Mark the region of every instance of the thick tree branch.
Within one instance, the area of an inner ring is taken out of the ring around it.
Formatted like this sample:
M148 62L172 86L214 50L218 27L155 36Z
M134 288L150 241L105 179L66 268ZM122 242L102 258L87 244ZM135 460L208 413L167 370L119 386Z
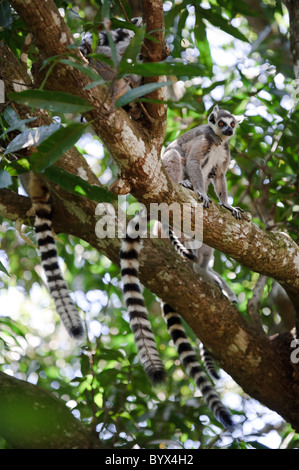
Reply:
M27 449L31 448L38 449L98 449L102 447L97 437L90 432L80 421L76 419L64 403L49 392L44 389L30 383L16 379L0 371L0 436L6 440L14 449Z

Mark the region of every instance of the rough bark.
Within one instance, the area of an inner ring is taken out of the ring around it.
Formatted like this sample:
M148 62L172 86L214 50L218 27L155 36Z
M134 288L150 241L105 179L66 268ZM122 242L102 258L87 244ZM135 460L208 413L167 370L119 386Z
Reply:
M174 256L172 247L163 241L149 239L144 242L140 273L141 281L150 289L180 312L221 365L240 385L247 393L278 412L299 431L298 371L290 361L290 349L291 335L282 335L270 339L256 329L240 315L237 309L204 277L195 278L190 264ZM191 193L170 181L163 171L159 156L163 138L163 130L157 135L152 136L151 131L141 123L132 122L123 110L114 110L110 113L108 103L100 107L105 92L100 88L83 91L88 79L75 69L58 66L53 71L50 88L72 92L89 100L96 108L86 117L95 118L94 127L121 170L122 176L137 199L148 207L151 202L178 202L181 206L185 203L190 203L193 211L198 210L198 205ZM248 268L274 278L282 284L298 309L299 301L299 249L285 234L265 232L252 223L248 215L238 222L224 209L213 204L203 213L204 241L235 259ZM118 265L119 239L98 239L95 233L95 202L68 194L56 185L51 185L55 208L54 219L54 230L75 235L87 241ZM61 37L55 28L56 23L48 9L57 9L51 1L45 2L13 0L12 4L31 30L35 41L47 57L67 51L45 36L43 28L44 21L55 23L50 29L58 42ZM1 199L0 214L15 221L16 216L24 217L29 202L15 194L1 189L0 194ZM78 166L88 166L75 151L70 160L68 155L61 159L60 165L69 171L76 173ZM63 27L62 31L70 41L68 30ZM179 293L173 290L174 285L179 286ZM166 121L161 116L162 128ZM89 174L91 182L96 181Z
M289 12L290 24L290 52L292 57L295 77L299 81L299 0L285 0L284 2L287 7ZM299 85L297 82L297 88L299 93Z

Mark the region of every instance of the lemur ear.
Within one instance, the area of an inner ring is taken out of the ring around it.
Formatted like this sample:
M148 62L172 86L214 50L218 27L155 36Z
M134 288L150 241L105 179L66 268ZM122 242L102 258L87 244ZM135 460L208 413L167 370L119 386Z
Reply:
M246 117L243 115L235 116L234 114L234 118L239 125Z
M211 113L209 117L208 121L214 124L216 123L216 117L219 111L219 109L218 105L215 105L212 112Z

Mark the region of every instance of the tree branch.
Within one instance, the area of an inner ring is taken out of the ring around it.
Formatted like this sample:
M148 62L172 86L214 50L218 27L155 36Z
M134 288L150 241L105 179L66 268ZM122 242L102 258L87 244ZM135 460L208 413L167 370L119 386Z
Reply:
M15 449L91 449L98 449L102 447L98 438L94 435L78 420L73 415L63 402L46 390L31 383L19 380L0 371L0 435Z

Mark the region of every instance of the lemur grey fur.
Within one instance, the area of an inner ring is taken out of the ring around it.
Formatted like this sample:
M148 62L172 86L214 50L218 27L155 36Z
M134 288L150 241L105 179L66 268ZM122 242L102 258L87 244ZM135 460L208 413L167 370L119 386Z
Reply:
M162 158L164 167L171 179L194 191L198 194L198 200L202 202L205 208L209 207L211 200L207 194L208 186L212 180L217 195L222 205L229 210L237 219L241 218L242 209L232 207L228 202L228 197L226 180L225 176L230 160L230 153L228 141L234 134L237 124L243 120L243 117L234 116L226 110L220 109L216 105L213 110L208 119L208 124L199 126L185 133L170 144L166 149Z
M45 273L49 290L57 311L66 329L70 336L79 339L84 335L84 329L78 312L71 298L67 284L63 277L59 264L57 251L55 242L52 232L52 207L50 199L50 193L46 185L41 181L40 177L31 172L20 176L21 183L31 199L32 203L32 207L35 217L35 221L34 226L41 259L41 263Z
M225 110L221 109L216 105L208 118L208 124L199 126L187 132L171 143L166 149L162 158L164 168L171 179L197 192L199 201L203 203L203 207L209 207L211 200L207 193L208 186L212 180L217 195L222 205L232 212L233 216L240 220L243 209L232 207L228 202L228 197L226 179L225 175L230 161L230 153L228 141L234 134L238 123L242 122L243 116L236 116ZM213 257L213 248L203 244L200 249L190 251L185 249L171 229L163 226L164 230L171 234L171 240L176 249L182 256L195 261L194 269L199 273L203 270L207 271L224 293L232 302L236 302L235 296L218 273L212 270L209 265Z

